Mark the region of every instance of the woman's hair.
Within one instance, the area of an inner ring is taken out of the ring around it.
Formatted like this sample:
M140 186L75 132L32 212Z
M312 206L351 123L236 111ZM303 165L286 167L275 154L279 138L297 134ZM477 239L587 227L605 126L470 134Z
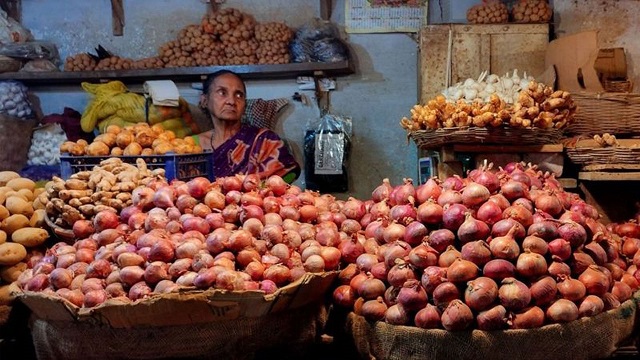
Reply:
M244 82L244 81L240 75L230 70L224 69L223 69L212 73L207 76L203 82L203 94L208 94L210 89L211 84L215 81L215 79L223 75L228 74L229 74L236 77L236 78L242 82L244 91L246 94L246 86Z

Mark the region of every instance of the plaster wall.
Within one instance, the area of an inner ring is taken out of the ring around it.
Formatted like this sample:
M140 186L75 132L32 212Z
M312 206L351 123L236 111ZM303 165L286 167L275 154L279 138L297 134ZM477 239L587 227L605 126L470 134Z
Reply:
M409 110L417 101L417 69L418 49L416 41L406 34L345 34L342 30L344 39L348 43L356 70L355 74L337 79L337 89L331 93L331 109L334 113L351 117L353 122L352 152L349 164L349 192L334 195L340 198L351 196L363 199L370 198L371 191L386 177L394 184L400 184L403 178L417 178L417 156L415 146L407 142L404 130L397 124L401 118L409 115ZM198 23L208 6L200 0L124 0L125 19L124 36L116 37L111 34L111 15L110 2L95 0L30 0L22 2L22 24L31 30L36 38L56 42L62 58L82 52L91 52L100 44L115 54L125 57L140 58L156 55L159 45L176 38L178 32L185 26ZM313 91L300 91L294 79L281 80L251 81L247 84L249 97L270 99L280 97L290 97L296 92L301 92L311 100L309 106L293 100L280 119L278 132L289 141L299 162L303 163L303 135L309 120L319 116ZM295 29L320 14L320 1L297 0L253 1L227 0L223 7L234 7L251 14L260 22L282 21ZM39 96L44 114L61 113L65 106L82 112L90 99L78 85L36 87L31 89ZM340 29L344 29L345 0L332 1L332 20ZM178 83L181 95L195 105L199 92L188 83ZM295 184L305 187L304 174ZM131 90L140 91L141 87L132 85Z

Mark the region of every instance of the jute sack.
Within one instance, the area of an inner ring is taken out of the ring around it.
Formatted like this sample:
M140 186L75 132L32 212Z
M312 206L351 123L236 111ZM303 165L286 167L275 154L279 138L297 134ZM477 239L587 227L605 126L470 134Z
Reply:
M33 316L30 321L30 326L36 355L38 359L168 359L253 359L265 353L277 354L280 359L304 358L310 356L304 352L318 340L327 318L327 311L325 306L316 302L300 308L269 314L265 316L176 326L144 326L128 328L115 328L105 325L82 322L44 320Z
M1 146L0 153L0 170L20 171L26 165L28 158L28 151L31 144L31 139L32 131L37 122L35 119L23 119L4 114L0 114L0 142Z
M636 298L625 302L619 307L590 318L582 318L566 324L553 324L534 329L522 330L487 331L476 330L452 332L438 329L425 330L415 327L390 325L384 322L369 322L363 317L352 313L348 315L346 329L350 332L358 352L363 359L400 359L405 360L416 359L503 359L507 360L518 359L536 360L601 359L610 356L621 342L633 333L637 309Z

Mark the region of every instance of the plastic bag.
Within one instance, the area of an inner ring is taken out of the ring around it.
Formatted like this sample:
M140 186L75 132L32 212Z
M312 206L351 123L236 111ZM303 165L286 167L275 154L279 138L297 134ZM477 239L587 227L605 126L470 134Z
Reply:
M351 142L352 123L350 118L325 113L320 119L318 124L309 124L305 134L304 145L306 189L324 192L348 192L348 175L347 171Z
M34 114L31 103L29 98L28 89L23 83L12 80L8 80L6 81L0 81L0 113L3 113L23 119L28 119L32 118Z
M0 9L0 43L6 44L20 42L25 42L29 41L33 39L33 37L29 30L25 28L18 22L14 19L8 16L6 12Z
M39 59L46 59L57 65L61 63L58 51L56 46L54 43L42 41L31 41L33 42L17 43L8 43L0 45L0 55L2 55L18 59L26 60Z
M339 37L339 33L335 25L328 21L324 21L316 18L309 23L303 26L296 32L295 36L290 45L290 49L293 62L338 62L348 59L348 48Z

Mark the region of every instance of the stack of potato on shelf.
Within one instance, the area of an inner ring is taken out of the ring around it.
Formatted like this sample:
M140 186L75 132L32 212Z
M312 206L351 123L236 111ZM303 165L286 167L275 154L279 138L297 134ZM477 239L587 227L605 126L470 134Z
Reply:
M90 143L82 139L75 141L65 141L60 148L60 152L75 156L122 156L133 156L164 155L170 152L177 154L191 154L204 152L202 147L196 144L194 137L177 138L173 131L164 129L158 124L151 126L147 123L139 123L131 126L122 127L115 125L108 126L105 133L99 135Z
M290 62L289 44L294 34L293 30L283 23L277 22L258 23L251 15L232 8L218 10L204 16L200 24L189 25L180 30L177 38L160 46L157 56L136 60L113 56L102 59L96 59L89 54L83 53L68 57L65 62L64 71L71 71L114 70L129 69L148 69L170 67L182 67L255 64L282 64Z

